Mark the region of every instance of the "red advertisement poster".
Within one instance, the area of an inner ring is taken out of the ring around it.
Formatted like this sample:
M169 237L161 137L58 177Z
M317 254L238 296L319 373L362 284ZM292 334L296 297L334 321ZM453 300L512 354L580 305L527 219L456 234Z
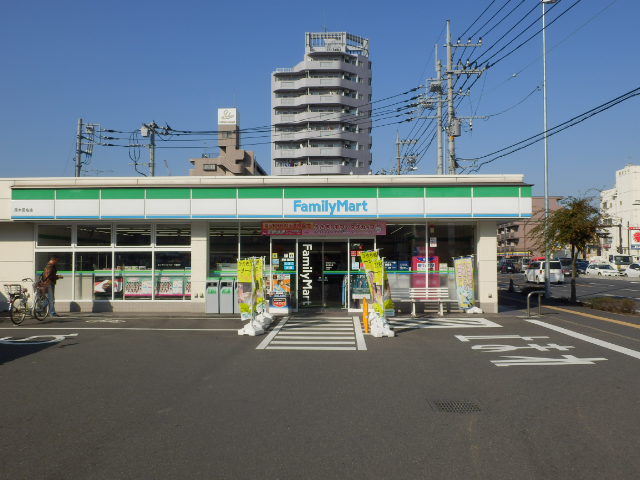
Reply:
M426 271L426 264L424 256L412 256L412 263L411 286L415 288L425 288L426 280L424 272ZM440 265L439 256L433 256L429 258L429 287L440 287L440 277L438 273Z

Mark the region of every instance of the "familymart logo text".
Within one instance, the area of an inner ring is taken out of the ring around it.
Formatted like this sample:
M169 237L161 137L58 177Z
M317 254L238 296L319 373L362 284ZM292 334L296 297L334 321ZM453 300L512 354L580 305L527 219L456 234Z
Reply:
M293 213L311 213L328 214L329 216L347 213L369 213L369 202L365 200L357 202L355 202L348 200L337 200L333 201L327 200L322 200L311 202L300 200L294 200L293 205Z

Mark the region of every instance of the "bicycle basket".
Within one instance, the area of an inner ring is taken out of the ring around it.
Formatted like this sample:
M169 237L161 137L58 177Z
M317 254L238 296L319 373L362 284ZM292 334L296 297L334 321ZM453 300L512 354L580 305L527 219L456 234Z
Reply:
M13 295L17 295L21 294L23 289L22 285L18 284L5 284L5 289L8 294Z
M47 295L48 291L48 286L45 286L42 282L38 282L35 286L35 290L40 294L43 295Z

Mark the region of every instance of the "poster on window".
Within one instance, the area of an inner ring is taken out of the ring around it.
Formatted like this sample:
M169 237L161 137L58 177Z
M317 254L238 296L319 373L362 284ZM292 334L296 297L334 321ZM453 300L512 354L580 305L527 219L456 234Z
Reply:
M180 276L159 276L158 279L156 297L183 297L183 289L184 277Z
M473 257L462 257L454 259L455 280L458 303L460 308L469 308L473 306L475 302L474 275L473 266Z
M96 275L94 282L94 294L96 294L96 298L110 298L112 290L117 293L122 292L123 284L122 280L117 278L113 280L109 277L97 277Z
M424 256L413 256L411 264L411 287L416 288L426 288L426 279L427 263ZM439 273L440 267L440 258L437 256L430 256L428 263L428 287L433 288L441 286Z
M289 306L291 295L291 274L274 274L272 277L272 288L269 307L271 313L289 313Z
M152 295L153 283L151 277L126 276L128 277L124 277L124 297L149 297Z

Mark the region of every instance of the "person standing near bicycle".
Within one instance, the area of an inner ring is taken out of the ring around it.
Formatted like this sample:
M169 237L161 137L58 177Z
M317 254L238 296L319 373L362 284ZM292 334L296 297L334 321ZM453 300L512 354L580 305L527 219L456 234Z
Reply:
M56 256L51 256L45 268L41 278L41 286L46 289L50 307L50 314L54 317L59 317L55 309L55 287L57 280L61 279L64 277L57 274L57 264L60 258Z

